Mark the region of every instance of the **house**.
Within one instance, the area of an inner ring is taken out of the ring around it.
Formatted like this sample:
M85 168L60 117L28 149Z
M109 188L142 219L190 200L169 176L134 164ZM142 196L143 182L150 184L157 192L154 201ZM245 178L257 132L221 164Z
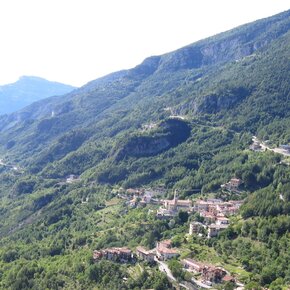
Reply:
M200 232L202 228L206 227L201 223L199 222L191 222L189 226L189 235L193 235L195 232L195 234Z
M144 191L146 192L143 194L141 202L145 203L146 204L151 203L152 197L153 196L152 192L148 191Z
M156 255L157 259L165 261L166 260L179 256L179 254L176 249L173 249L171 245L171 241L170 240L167 240L163 241L157 242L156 249Z
M157 243L157 247L163 247L170 248L172 247L172 243L170 239L166 240L165 240L158 242Z
M216 283L221 282L222 278L226 275L226 271L219 267L211 266L204 269L202 275L204 280Z
M202 273L206 266L204 263L198 262L192 259L188 258L181 260L181 264L182 264L184 268L198 273Z
M237 191L240 185L242 184L242 180L237 178L233 178L228 182L226 183L221 185L221 188L224 189L231 191Z
M127 194L132 196L136 195L140 195L143 191L140 189L139 189L130 188L126 190L126 192Z
M149 263L153 263L154 262L155 252L154 250L147 250L144 248L140 246L139 245L136 249L136 254L138 258L145 261Z
M174 196L173 200L163 200L164 208L171 211L176 212L180 210L185 211L191 211L192 209L192 201L188 199L189 200L179 200L176 194L176 190Z
M198 200L194 203L193 210L200 213L201 212L206 211L206 213L209 209L209 205L213 204L212 203L207 201L202 200Z
M283 150L287 153L290 153L290 145L280 145L279 148Z
M238 208L235 206L230 206L232 207L228 207L223 210L223 211L227 216L234 215L237 213L239 208Z
M237 188L241 185L242 181L241 179L236 178L232 178L229 183L230 183L231 187L236 188Z
M157 259L164 261L172 258L177 257L179 256L179 252L178 254L177 250L170 248L166 248L158 247L160 248L156 248L156 255Z
M230 275L225 275L222 279L223 282L231 282L235 283L236 281L234 277Z
M201 212L203 213L199 213L201 214L199 215L203 217L205 222L208 224L215 222L216 216L213 214L209 212Z
M261 145L258 141L254 141L252 145L250 145L249 149L253 151L261 151L262 150L262 146Z
M162 205L157 211L156 217L159 218L169 218L173 217L177 215L178 211L182 211L191 212L192 210L192 201L188 199L189 200L179 200L175 192L173 200L162 200L163 207Z
M222 200L221 199L213 198L208 198L207 201L208 202L212 204L217 204L222 202Z
M184 268L197 273L201 273L203 281L208 281L216 283L216 282L220 282L226 274L226 272L223 268L219 267L215 267L214 265L207 264L200 262L194 260L189 258L188 258L181 260L181 264L182 264Z
M75 182L79 180L79 176L73 174L69 175L66 179L67 184L68 183L72 183Z
M224 202L222 200L216 199L209 199L206 201L202 200L198 200L194 203L193 208L195 211L200 213L200 215L205 216L209 213L215 216L219 216L221 214L225 215L230 214L228 215L235 214L238 210L241 205L242 205L243 201L239 200ZM210 216L207 217L210 218Z
M240 207L240 205L239 203L229 202L225 202L223 203L222 203L217 206L217 210L219 213L223 213L225 215L232 215L237 213Z
M229 223L229 219L225 217L217 217L216 220L216 224L219 225L228 225Z
M157 210L156 217L159 219L168 219L173 217L177 214L176 213L170 210L168 210L162 207L161 207Z
M93 258L96 262L96 260L104 259L118 262L125 263L129 262L131 261L133 257L132 252L131 250L125 247L121 248L113 247L115 248L110 248L99 250L95 250L93 253Z
M227 228L228 226L228 224L211 224L208 228L208 238L216 237L219 233L221 231Z
M229 200L228 203L232 206L234 206L238 208L243 204L243 200Z
M135 195L128 203L129 206L133 208L135 208L136 207L138 202L138 199Z

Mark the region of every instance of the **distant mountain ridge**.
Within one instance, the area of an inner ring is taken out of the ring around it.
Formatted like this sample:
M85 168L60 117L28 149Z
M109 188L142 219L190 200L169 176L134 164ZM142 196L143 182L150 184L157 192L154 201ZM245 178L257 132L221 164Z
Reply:
M33 76L22 76L17 81L13 83L0 86L0 114L8 114L23 108L26 106L31 104L36 101L49 97L58 95L62 95L70 92L75 89L75 87L57 82L53 82L39 77Z
M1 118L0 129L2 149L12 142L17 146L10 147L8 152L4 149L4 153L23 157L28 148L29 153L49 150L50 146L72 130L88 132L81 139L87 140L93 136L96 140L101 136L113 136L124 130L138 128L144 123L161 119L168 115L164 112L164 108L171 107L175 113L192 116L209 113L215 118L223 118L228 124L235 123L240 117L242 123L233 125L240 128L245 126L245 118L238 113L247 105L245 114L249 114L248 107L256 104L255 99L260 98L263 105L266 101L265 99L268 94L262 93L257 96L256 86L260 86L261 81L258 77L262 66L269 78L264 88L274 79L271 74L280 75L284 83L285 75L281 69L287 71L287 53L285 49L289 38L290 22L290 10L271 17L241 26L231 30L191 44L172 52L159 56L152 56L145 59L142 63L131 69L116 72L90 82L84 86L65 95L41 100L17 112ZM273 118L273 114L268 117L257 110L251 113L248 118ZM258 125L256 121L249 130L256 132ZM280 61L280 70L273 70L274 63L277 67ZM277 105L275 112L285 107ZM71 151L64 151L64 156ZM50 160L55 160L53 153ZM107 129L105 124L111 124ZM218 116L222 110L222 117ZM133 119L134 114L139 117Z

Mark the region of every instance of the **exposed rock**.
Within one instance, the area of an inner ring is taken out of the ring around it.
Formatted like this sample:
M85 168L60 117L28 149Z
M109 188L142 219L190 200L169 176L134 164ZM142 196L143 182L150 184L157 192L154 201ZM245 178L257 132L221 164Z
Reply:
M178 145L179 144L187 140L190 134L190 127L188 123L182 120L176 119L169 119L165 121L160 123L156 130L150 131L150 134L133 136L122 146L122 144L115 154L115 160L119 161L127 157L138 157L153 156Z

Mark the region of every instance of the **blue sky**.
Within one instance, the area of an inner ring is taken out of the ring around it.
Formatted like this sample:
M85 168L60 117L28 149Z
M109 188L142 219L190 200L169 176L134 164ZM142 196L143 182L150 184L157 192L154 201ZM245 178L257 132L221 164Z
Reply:
M273 15L286 10L290 9L290 0L159 0L21 0L0 1L0 35L1 39L0 54L0 85L15 81L21 75L33 75L43 77L47 79L79 86L99 77L114 71L133 67L149 56L162 54L174 50L198 40L255 20Z

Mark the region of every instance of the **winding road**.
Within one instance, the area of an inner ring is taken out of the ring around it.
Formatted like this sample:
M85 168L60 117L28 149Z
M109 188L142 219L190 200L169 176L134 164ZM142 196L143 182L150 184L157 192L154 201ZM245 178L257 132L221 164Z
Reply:
M255 142L259 143L262 149L262 150L266 151L265 150L273 151L274 152L282 155L288 157L290 156L290 153L286 152L284 149L280 148L271 148L264 143L259 140L256 136L253 136L252 141Z
M159 269L160 271L165 273L169 279L175 282L176 282L176 279L172 274L168 266L165 262L161 261L156 258L155 260L158 264L159 265Z

